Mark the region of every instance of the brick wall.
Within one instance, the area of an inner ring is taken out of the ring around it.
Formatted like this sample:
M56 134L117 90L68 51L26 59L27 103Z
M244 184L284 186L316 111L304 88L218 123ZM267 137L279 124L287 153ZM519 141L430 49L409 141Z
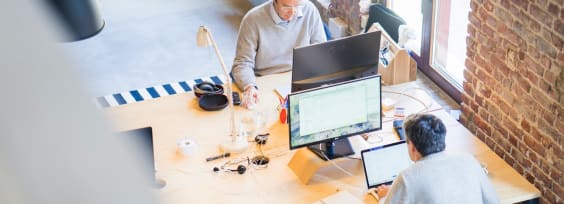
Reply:
M563 159L564 115L564 32L564 0L471 0L470 23L468 27L467 52L462 110L462 123L530 182L542 192L541 203L564 203L563 175L564 167Z

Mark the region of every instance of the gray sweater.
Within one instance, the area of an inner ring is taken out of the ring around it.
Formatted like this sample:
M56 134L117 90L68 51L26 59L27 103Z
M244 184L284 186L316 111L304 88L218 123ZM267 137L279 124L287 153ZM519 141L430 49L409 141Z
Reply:
M394 181L384 203L425 203L436 204L467 203L471 204L484 203L501 203L487 176L476 159L468 154L447 154L443 152L427 155L402 172Z
M236 84L242 89L251 84L256 85L255 79L255 74L259 76L284 72L291 70L293 48L320 42L326 41L326 37L323 28L322 20L316 7L309 1L305 1L304 6L296 12L293 18L289 21L283 21L276 12L272 1L269 1L250 10L244 17L241 23L238 36L236 55L233 63L232 72Z

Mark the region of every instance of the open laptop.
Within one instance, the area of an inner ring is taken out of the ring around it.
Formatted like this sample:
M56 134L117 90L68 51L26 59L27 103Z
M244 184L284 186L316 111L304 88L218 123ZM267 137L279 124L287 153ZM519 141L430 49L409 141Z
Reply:
M164 180L156 179L155 176L156 169L155 164L154 150L153 137L153 132L152 127L145 127L143 128L135 129L131 130L123 131L119 133L120 136L125 137L128 142L132 141L137 148L134 150L139 150L134 153L141 155L144 168L142 171L144 171L147 178L150 182L154 182L154 188L162 188L165 184Z
M362 160L368 189L372 189L384 184L390 185L400 172L409 167L412 162L409 157L406 140L394 143L363 150L361 153Z

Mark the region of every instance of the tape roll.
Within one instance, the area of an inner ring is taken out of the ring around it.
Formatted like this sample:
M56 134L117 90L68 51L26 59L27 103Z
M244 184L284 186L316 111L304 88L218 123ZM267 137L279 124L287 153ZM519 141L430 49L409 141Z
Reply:
M183 138L177 142L178 150L181 153L185 156L190 156L196 153L198 148L198 147L195 141L189 138Z

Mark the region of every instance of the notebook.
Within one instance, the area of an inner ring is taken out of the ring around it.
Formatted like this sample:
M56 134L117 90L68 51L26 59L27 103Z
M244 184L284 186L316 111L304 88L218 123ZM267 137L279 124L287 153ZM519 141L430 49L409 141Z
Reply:
M406 141L401 141L394 143L363 150L361 153L362 161L364 169L366 182L367 182L368 189L374 188L384 184L391 184L395 178L400 172L409 167L412 163L409 157Z

